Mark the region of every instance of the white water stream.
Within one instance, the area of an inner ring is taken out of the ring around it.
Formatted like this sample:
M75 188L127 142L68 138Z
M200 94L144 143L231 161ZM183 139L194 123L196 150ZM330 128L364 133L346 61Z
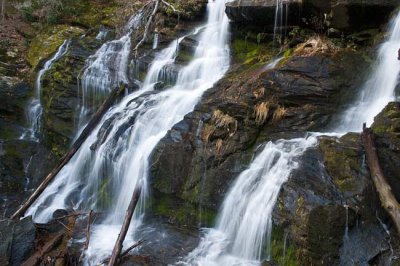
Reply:
M35 141L39 141L39 135L41 130L41 126L43 109L41 100L42 80L43 75L50 69L55 62L65 55L68 50L70 44L70 40L65 40L62 45L58 48L57 52L44 64L43 68L39 72L35 84L35 90L36 88L35 97L31 101L28 106L27 114L27 118L29 123L29 129L23 133L20 139L26 139Z
M156 145L172 126L183 119L184 115L192 111L202 94L224 75L229 67L228 20L225 14L225 0L216 1L210 0L208 6L208 20L206 25L202 27L194 57L188 65L180 69L176 83L172 88L159 92L153 90L154 84L158 81L164 70L169 64L173 64L179 44L183 38L173 41L171 45L159 53L151 65L141 89L125 97L121 102L108 111L102 120L69 163L63 168L52 183L28 211L26 215L33 215L35 221L45 222L51 219L52 213L58 209L64 209L72 205L76 208L88 210L92 209L106 212L106 218L99 224L92 227L92 234L86 258L89 264L97 262L110 255L119 231L133 191L137 186L141 186L142 192L131 226L132 231L128 235L125 241L126 245L134 239L134 229L141 221L144 211L148 190L148 183L149 158Z
M273 209L282 185L290 178L291 173L298 165L297 161L305 151L318 143L317 136L323 133L318 133L305 138L282 140L267 143L263 151L258 154L247 170L241 173L234 183L225 199L218 217L216 228L205 230L205 234L197 248L181 261L176 264L180 265L235 266L244 265L260 265L263 260L269 260L271 255L270 239L272 226L271 221ZM394 92L397 84L400 71L400 62L397 58L397 51L400 47L400 12L393 21L390 28L391 34L387 41L380 48L378 58L378 64L371 78L362 89L362 93L359 100L348 110L344 114L340 125L336 126L333 133L326 133L326 135L340 135L349 131L360 131L365 120L370 126L373 119L385 106L388 102L394 99ZM267 68L274 68L274 62L267 66Z
M128 69L129 57L131 50L131 34L142 24L143 16L142 10L131 17L124 29L124 35L118 39L106 42L97 50L95 54L89 57L86 61L82 75L79 77L80 81L80 88L82 96L82 103L80 112L78 129L82 129L92 109L101 103L104 99L113 89L121 84L129 84ZM108 31L102 30L97 36L100 40L105 37Z

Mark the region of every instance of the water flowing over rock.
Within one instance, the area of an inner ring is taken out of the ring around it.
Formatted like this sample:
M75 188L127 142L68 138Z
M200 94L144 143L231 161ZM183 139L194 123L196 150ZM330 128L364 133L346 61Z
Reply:
M65 208L70 201L76 201L76 207L89 209L93 208L107 211L106 219L92 229L92 239L87 254L88 262L102 260L111 250L124 217L123 211L127 208L133 189L137 186L141 186L143 191L136 212L131 232L127 238L127 242L133 241L135 229L141 222L148 194L147 178L150 154L158 142L174 124L181 120L187 113L191 111L203 93L222 77L229 67L228 30L228 20L224 13L224 1L209 2L209 11L207 24L202 28L197 47L192 60L179 71L176 84L169 89L159 92L153 92L154 86L158 81L161 72L166 65L173 64L176 56L177 47L184 37L172 42L170 46L158 53L149 70L145 81L140 89L126 97L106 114L101 123L82 146L79 151L27 213L32 215L36 221L44 221L49 220L55 210ZM92 145L95 141L102 124L106 123L111 126L95 152L99 156L93 156ZM44 209L41 205L48 205Z

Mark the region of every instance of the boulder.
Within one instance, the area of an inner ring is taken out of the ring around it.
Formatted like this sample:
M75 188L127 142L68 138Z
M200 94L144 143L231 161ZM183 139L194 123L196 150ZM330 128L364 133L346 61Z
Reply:
M0 223L0 265L21 265L30 255L34 253L35 249L35 245L36 231L35 226L30 217L28 217L21 220L12 221L6 220L2 220Z

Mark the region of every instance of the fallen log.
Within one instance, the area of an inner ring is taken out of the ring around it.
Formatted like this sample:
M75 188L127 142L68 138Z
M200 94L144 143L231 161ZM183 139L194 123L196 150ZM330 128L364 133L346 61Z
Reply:
M363 127L362 138L362 142L365 150L367 162L371 175L374 185L379 195L382 207L386 210L389 215L394 223L399 234L400 232L400 205L397 201L393 193L391 188L386 179L380 166L373 137L373 133L364 123Z
M84 247L84 250L87 250L89 246L90 239L90 235L91 219L93 211L91 209L88 216L86 231L86 239Z
M100 121L104 115L112 105L119 95L125 90L124 85L114 89L109 96L105 101L98 109L84 129L74 143L66 155L65 154L57 165L47 176L33 193L27 200L9 219L14 219L22 216L25 212L31 205L41 194L49 184L59 172L69 161L75 154L90 134Z
M51 239L42 247L30 257L21 265L24 266L31 266L36 265L42 260L44 255L48 252L52 250L57 244L59 244L62 239L64 235L64 233L62 232L60 232Z
M123 242L125 238L130 225L131 220L135 209L140 197L141 191L141 189L139 185L134 191L128 208L126 212L126 213L122 227L115 244L111 257L108 265L113 266L117 265L122 249L123 245Z

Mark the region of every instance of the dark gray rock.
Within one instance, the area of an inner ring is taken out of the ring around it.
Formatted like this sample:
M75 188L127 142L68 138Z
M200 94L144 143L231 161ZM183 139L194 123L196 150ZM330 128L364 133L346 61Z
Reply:
M0 222L0 265L20 265L34 252L35 244L36 231L35 226L30 217L28 217L21 220L14 221L4 220Z

